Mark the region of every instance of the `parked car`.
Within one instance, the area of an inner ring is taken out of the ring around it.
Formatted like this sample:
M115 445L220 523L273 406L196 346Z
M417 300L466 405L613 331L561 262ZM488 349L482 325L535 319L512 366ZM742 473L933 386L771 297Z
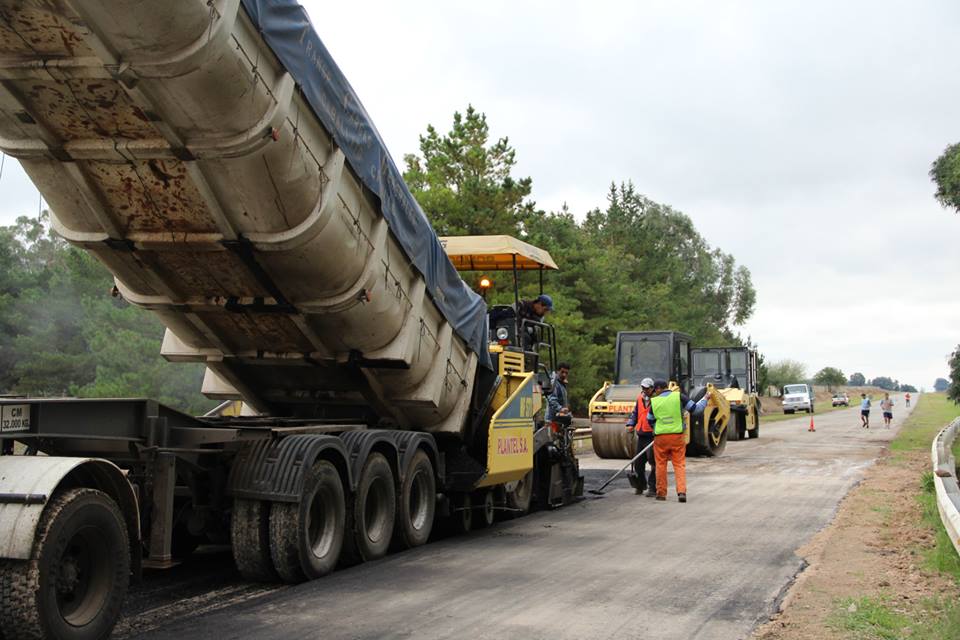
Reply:
M799 410L802 410L808 413L814 413L814 392L812 386L804 383L793 384L785 385L783 389L782 402L783 411L787 414L791 414Z
M840 406L849 407L849 396L844 392L838 392L833 394L832 401L832 406L836 407Z

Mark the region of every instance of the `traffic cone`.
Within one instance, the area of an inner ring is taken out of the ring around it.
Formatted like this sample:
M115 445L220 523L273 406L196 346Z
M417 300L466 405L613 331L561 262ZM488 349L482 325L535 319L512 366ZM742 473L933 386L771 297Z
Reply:
M808 430L808 431L813 432L815 432L814 419L812 415L811 414L810 420L810 424Z

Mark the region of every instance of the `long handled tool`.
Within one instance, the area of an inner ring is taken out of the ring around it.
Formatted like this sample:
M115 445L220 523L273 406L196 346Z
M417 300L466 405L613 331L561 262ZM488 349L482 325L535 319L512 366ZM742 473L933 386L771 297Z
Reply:
M603 495L603 490L624 471L630 467L633 463L648 451L653 444L653 442L651 442L638 453L623 467L614 474L602 485L597 489L593 490L589 490L589 493L597 495Z

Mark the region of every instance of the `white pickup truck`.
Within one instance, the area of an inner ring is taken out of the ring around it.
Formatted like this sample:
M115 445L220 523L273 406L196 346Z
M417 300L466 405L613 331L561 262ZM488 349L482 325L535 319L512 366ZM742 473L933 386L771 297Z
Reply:
M813 389L810 385L803 383L785 385L783 389L782 402L783 411L787 414L791 414L799 410L803 410L809 413L814 413L814 394Z

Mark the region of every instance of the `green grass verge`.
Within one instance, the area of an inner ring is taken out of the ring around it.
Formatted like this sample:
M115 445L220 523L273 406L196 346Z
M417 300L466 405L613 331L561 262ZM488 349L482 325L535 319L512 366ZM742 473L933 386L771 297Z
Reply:
M838 609L828 622L832 627L849 633L851 638L864 639L871 639L898 640L903 637L903 631L910 623L910 618L893 610L889 601L883 599L865 597L856 599L844 599L838 603Z
M864 597L857 599L846 599L838 603L837 610L828 622L830 626L845 633L846 637L857 640L899 640L908 638L912 640L944 640L960 638L960 603L944 598L929 599L910 611L899 607L888 599Z
M926 600L918 606L907 607L884 598L863 597L846 599L838 602L834 613L828 622L833 628L843 631L855 640L897 640L903 638L922 640L960 639L960 602L947 598L937 598ZM918 400L918 404L890 445L893 454L891 464L903 464L906 452L929 451L934 437L945 426L960 414L960 407L947 400L945 394L923 394ZM916 497L922 508L924 522L935 535L935 547L921 550L924 568L950 576L960 585L960 560L941 522L937 508L932 472L927 470L921 476Z
M932 472L924 472L922 483L922 491L917 497L923 511L923 520L935 535L935 547L923 551L924 567L928 569L952 576L960 586L960 559L941 521L936 501Z
M960 415L960 406L951 402L942 394L922 394L920 403L909 417L898 435L891 443L891 449L894 453L893 463L900 463L904 457L904 453L911 451L929 452L934 438L942 428ZM925 568L952 576L960 585L960 559L941 521L936 501L932 471L928 468L921 474L919 491L916 497L922 508L924 522L935 536L936 543L933 548L923 551Z
M944 393L927 393L920 396L916 407L907 419L897 436L891 443L890 448L894 453L924 449L929 452L934 436L960 414L960 406L949 401Z

